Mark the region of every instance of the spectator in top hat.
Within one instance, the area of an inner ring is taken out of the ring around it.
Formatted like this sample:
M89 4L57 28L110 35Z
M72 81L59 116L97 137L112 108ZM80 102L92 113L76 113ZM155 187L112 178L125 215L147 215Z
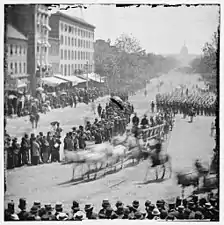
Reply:
M12 201L8 203L8 207L5 211L4 213L5 221L13 221L14 219L13 220L13 216L15 213L15 209L14 202Z
M56 216L60 213L63 212L63 207L61 202L57 202L55 206L55 211L56 211L54 215L55 217L56 220Z
M55 218L53 214L53 208L50 203L46 203L48 204L45 204L45 214L40 218L44 218L44 220L55 220Z
M119 219L122 219L124 215L124 205L121 201L117 201L115 205L117 209L115 212L118 216Z
M92 204L91 203L87 203L89 204L86 204L84 209L86 213L86 217L90 220L93 220L94 218L94 220L98 218L98 217L97 213L93 212L93 208L94 208Z
M74 200L72 204L72 208L71 206L72 212L72 213L73 218L75 214L80 211L79 203L78 202Z
M101 219L105 219L106 217L106 210L109 205L110 207L110 203L108 199L104 199L102 203L102 208L99 212L98 215L100 220Z
M33 205L31 209L30 210L29 215L27 219L27 220L31 221L29 220L33 221L38 220L39 222L40 218L38 214L39 208L38 207L34 205L34 207Z
M26 206L27 204L25 199L24 198L20 198L19 201L19 203L18 208L21 210L18 214L19 220L22 221L28 220L27 219L28 215L28 212L26 210Z

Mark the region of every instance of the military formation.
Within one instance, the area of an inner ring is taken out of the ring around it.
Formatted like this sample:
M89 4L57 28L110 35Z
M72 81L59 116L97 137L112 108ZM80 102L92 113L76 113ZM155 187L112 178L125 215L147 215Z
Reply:
M190 92L187 88L185 91L181 90L178 89L170 93L158 94L156 96L156 101L157 109L161 109L168 108L172 109L175 113L179 113L187 115L191 115L192 113L196 115L214 116L216 112L217 103L217 99L215 95L213 93L209 92L201 92L197 90L193 90Z

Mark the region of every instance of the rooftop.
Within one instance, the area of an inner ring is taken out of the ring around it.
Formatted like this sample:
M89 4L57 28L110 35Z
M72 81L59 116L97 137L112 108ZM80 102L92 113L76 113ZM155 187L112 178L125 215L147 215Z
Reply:
M9 23L7 26L7 37L10 38L24 40L26 40L24 41L28 40L26 37L15 28L11 25Z
M65 13L63 13L59 11L55 13L50 16L59 15L60 17L64 17L66 19L71 20L75 22L77 22L84 25L88 26L94 29L95 29L95 26L90 24L84 20L80 18L73 16L71 16Z

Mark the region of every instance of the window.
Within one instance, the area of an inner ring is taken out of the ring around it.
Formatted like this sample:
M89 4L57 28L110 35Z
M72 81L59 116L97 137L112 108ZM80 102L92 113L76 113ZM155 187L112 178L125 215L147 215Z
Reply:
M64 71L63 70L63 65L61 65L61 72L62 76Z
M37 47L37 53L41 52L40 51L40 47L38 45Z
M63 35L61 35L61 39L60 42L61 40L61 45L63 45L63 40L64 42L63 37Z
M64 50L64 59L67 60L67 50Z
M63 59L63 50L61 50L61 59Z
M83 46L85 49L85 42L86 44L85 39L83 42L84 46Z
M22 55L22 48L23 47L19 46L19 54Z
M80 36L80 29L78 29L78 36Z
M80 52L78 50L78 60L80 60Z
M22 74L22 63L20 63L19 66L19 73Z
M17 63L15 63L15 74L17 74L18 73L17 68Z
M74 53L72 49L72 61L74 58Z
M17 46L15 44L14 48L15 50L15 54L17 54Z
M68 65L68 74L70 77L70 65Z
M66 77L67 73L67 65L65 65L64 68L64 74Z
M26 73L26 63L24 63L24 73Z
M80 39L78 39L78 47L80 47Z
M72 63L71 68L71 73L73 76L74 70L74 68Z
M75 35L77 35L77 28L75 26Z
M68 46L70 46L70 37L68 37Z
M65 23L65 32L67 32L67 25Z
M71 33L72 31L72 27L70 25L69 28L68 32Z
M24 56L26 53L26 48L24 48L23 50Z
M13 73L13 63L10 63L10 68Z
M70 60L70 50L68 50L68 60Z
M61 23L61 31L63 31L63 23Z
M47 47L44 47L45 51L46 54L47 52Z
M65 36L65 45L67 45L67 36Z
M76 63L75 65L75 71L77 68Z
M75 61L77 58L77 52L75 50Z
M75 46L77 46L77 39L75 37Z

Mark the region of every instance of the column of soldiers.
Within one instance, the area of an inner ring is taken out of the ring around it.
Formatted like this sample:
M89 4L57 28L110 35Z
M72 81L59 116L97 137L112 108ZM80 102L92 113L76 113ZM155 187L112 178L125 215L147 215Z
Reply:
M184 95L183 92L178 91L174 91L176 92L162 94L158 94L156 97L156 101L157 109L163 109L167 108L171 109L176 113L180 113L184 115L184 118L186 115L190 115L192 114L197 115L214 116L216 112L216 108L217 100L212 94L208 92L202 94L198 92L194 92L190 94L187 91Z

